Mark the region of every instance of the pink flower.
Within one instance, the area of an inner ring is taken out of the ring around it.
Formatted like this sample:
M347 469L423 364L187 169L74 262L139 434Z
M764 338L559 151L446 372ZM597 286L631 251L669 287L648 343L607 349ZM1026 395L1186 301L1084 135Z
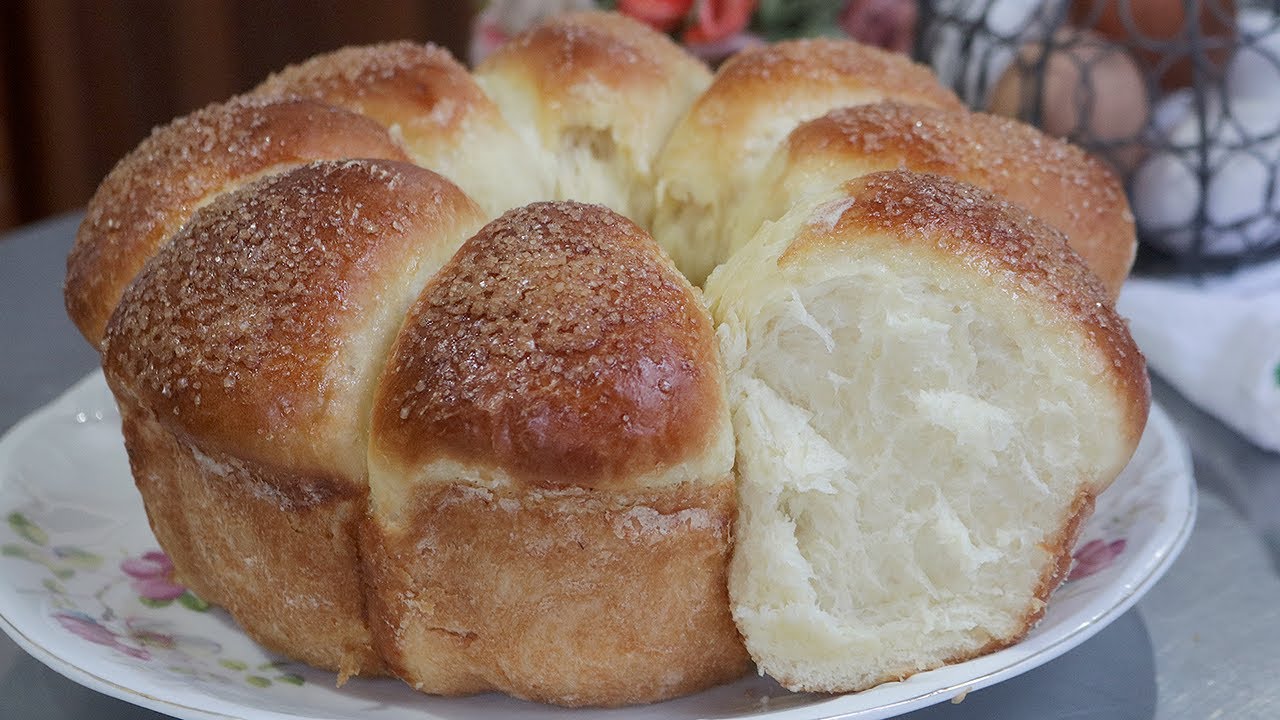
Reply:
M641 21L661 32L670 32L686 17L693 6L695 0L619 0L617 4L618 11Z
M67 630L81 638L90 642L112 648L117 651L140 660L149 660L151 656L146 650L132 647L121 643L118 635L102 625L91 617L83 613L72 611L58 611L52 616Z
M699 0L695 23L686 30L681 39L688 44L699 44L714 43L739 33L746 27L755 8L756 0Z
M898 52L909 53L913 45L918 13L916 0L851 0L842 13L839 20L841 26L850 37L858 41Z
M173 581L173 565L167 555L159 551L149 551L138 557L127 558L120 564L120 569L131 578L130 584L135 593L144 599L154 601L171 601L186 593L186 588Z
M509 40L510 36L503 28L496 14L490 11L486 11L478 16L474 24L470 47L470 61L473 66L478 64L499 47Z
M1108 543L1102 540L1092 540L1077 550L1074 554L1075 563L1067 579L1073 581L1087 577L1103 570L1110 566L1117 557L1122 554L1126 546L1126 540L1122 538Z

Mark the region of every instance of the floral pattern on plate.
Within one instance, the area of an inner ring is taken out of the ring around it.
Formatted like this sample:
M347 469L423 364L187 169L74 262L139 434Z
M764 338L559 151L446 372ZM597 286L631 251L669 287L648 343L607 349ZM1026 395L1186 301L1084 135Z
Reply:
M0 576L0 627L37 658L77 681L108 694L179 717L281 720L303 716L321 718L557 718L564 711L493 694L462 698L427 697L392 679L354 678L339 689L335 674L284 661L252 642L221 609L209 606L174 580L170 560L157 549L129 471L113 401L100 373L92 374L53 403L13 428L0 442ZM1034 668L1081 643L1128 609L1165 570L1189 535L1195 512L1195 489L1186 449L1162 411L1154 407L1147 431L1130 466L1097 501L1095 513L1083 529L1068 582L1056 591L1043 621L1018 645L971 661L923 673L858 694L834 696L789 693L766 678L753 677L669 702L610 711L613 718L707 717L831 717L876 720L960 696Z
M49 617L69 633L86 642L104 647L137 661L161 664L166 671L205 682L224 683L242 682L261 689L278 682L301 687L305 678L288 668L295 663L283 660L270 660L253 665L225 654L220 643L207 637L181 632L182 618L155 612L172 606L190 612L206 613L212 607L173 579L173 562L160 550L149 550L137 555L125 556L115 566L104 562L103 556L83 548L69 545L50 546L50 539L39 523L21 511L11 511L5 520L15 539L0 545L0 555L36 564L48 573L39 583L45 593ZM39 592L34 588L22 588L28 592Z

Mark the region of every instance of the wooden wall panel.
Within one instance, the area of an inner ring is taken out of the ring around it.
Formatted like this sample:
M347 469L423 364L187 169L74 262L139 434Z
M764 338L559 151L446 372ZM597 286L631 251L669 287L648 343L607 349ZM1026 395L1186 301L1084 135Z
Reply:
M10 86L8 79L12 62L10 57L14 48L5 42L4 31L0 29L0 230L17 225L19 221L15 162L12 133L9 120L12 113L11 104L7 90ZM4 4L0 3L0 28L9 27L15 20L10 11Z
M141 0L1 0L0 5L0 228L81 206L113 164L156 125L252 87L274 69L344 45L399 39L438 42L464 59L471 11L470 2L421 0Z

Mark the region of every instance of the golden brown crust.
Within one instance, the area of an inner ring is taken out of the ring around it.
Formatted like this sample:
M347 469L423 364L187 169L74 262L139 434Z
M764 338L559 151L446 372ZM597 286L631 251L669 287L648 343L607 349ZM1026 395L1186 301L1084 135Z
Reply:
M467 71L447 50L432 44L421 45L401 40L397 42L346 48L313 57L274 74L253 90L251 94L266 97L306 97L336 105L367 116L387 127L397 126L412 147L420 142L430 144L459 142L468 119L477 116L484 122L491 122L498 117L497 111Z
M1069 247L1063 235L1023 210L977 187L942 176L897 170L870 174L845 183L840 189L845 198L833 208L838 213L817 224L808 224L777 261L784 266L812 253L834 250L865 237L890 237L903 244L930 244L946 256L957 258L1011 294L1021 294L1017 302L1036 300L1051 308L1057 316L1082 328L1109 365L1108 376L1120 401L1127 409L1128 421L1122 429L1133 448L1144 429L1150 402L1150 388L1144 359L1116 311L1104 285Z
M506 213L467 242L424 290L402 328L375 403L374 430L380 449L400 463L419 466L443 458L505 472L517 481L536 486L615 487L704 451L721 429L724 415L720 373L710 318L693 291L649 236L628 220L602 207L567 202L536 204Z
M358 115L311 101L240 98L210 106L157 129L111 171L90 202L69 258L65 292L68 314L93 346L100 346L106 324L119 299L145 262L208 198L261 176L314 160L358 157L406 160L402 150L380 125Z
M600 492L574 489L553 491L525 488L493 491L446 483L421 487L413 499L407 530L368 525L364 538L371 592L370 607L375 643L394 673L424 692L462 694L496 689L524 698L570 706L634 704L675 697L736 678L748 668L748 658L728 609L726 574L735 502L732 477L713 482L652 491Z
M349 482L364 484L364 424L359 418L378 370L360 366L362 356L383 351L401 316L392 298L413 298L426 279L415 279L428 264L434 267L480 222L480 211L457 188L436 174L406 163L383 161L318 162L266 179L222 197L203 209L159 252L127 292L108 328L103 364L112 385L125 387L179 434L200 439L201 446L260 462L290 467L303 474L342 471ZM385 327L367 328L388 312L396 314Z
M868 101L889 98L911 103L959 109L963 107L958 98L941 84L927 67L912 62L903 55L847 40L825 39L805 39L781 42L747 49L733 56L720 67L712 84L693 106L690 116L731 128L749 119L753 114L778 112L790 99L842 90L856 90L865 93Z
M346 675L384 674L383 662L374 651L365 615L357 536L367 502L367 491L321 476L299 478L294 469L262 466L217 452L203 453L193 443L171 434L148 409L137 407L130 395L120 394L123 431L133 473L155 535L174 564L178 579L203 599L227 609L252 638L273 651Z
M520 73L529 79L537 96L549 105L576 99L580 87L601 86L617 91L632 92L651 86L667 86L682 73L709 74L705 66L664 35L627 16L602 12L580 12L559 15L515 37L501 46L477 68L477 74Z
M1073 145L1047 136L1030 125L1000 117L953 108L937 108L890 102L839 109L796 128L786 140L789 166L839 168L845 162L868 170L904 169L944 175L983 187L1028 210L1062 232L1115 298L1132 264L1136 249L1133 219L1122 185L1106 165Z

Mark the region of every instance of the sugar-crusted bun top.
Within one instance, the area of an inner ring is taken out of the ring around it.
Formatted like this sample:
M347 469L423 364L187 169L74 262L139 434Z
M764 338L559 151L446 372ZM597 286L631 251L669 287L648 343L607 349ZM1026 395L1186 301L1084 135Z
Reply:
M471 238L433 279L410 312L393 353L374 411L377 452L406 464L425 465L435 460L488 467L499 482L555 488L567 484L595 488L671 484L727 474L733 461L712 324L696 295L650 238L632 222L600 206L565 202L535 204L506 213Z
M299 475L336 474L350 483L363 483L367 401L391 340L418 288L483 221L479 208L453 185L434 173L403 161L322 161L263 179L217 198L203 209L155 255L124 297L107 330L104 359L108 377L182 434L199 438L203 447L227 451L267 465L293 468Z
M1133 221L1122 186L1105 164L1075 146L1046 135L1027 124L989 114L891 101L836 109L791 131L757 186L761 202L747 203L757 210L769 202L778 215L805 195L823 191L835 182L867 172L900 168L918 172L941 174L979 186L1025 208L1066 235L1073 249L1079 253L1115 297L1132 264L1136 248ZM755 229L748 223L740 226L744 234Z
M100 343L107 321L125 289L149 257L175 233L204 202L257 178L314 160L356 158L408 159L398 144L378 124L364 116L313 101L240 98L223 104L213 105L157 129L110 172L91 201L68 260L66 298L69 315L94 347Z

